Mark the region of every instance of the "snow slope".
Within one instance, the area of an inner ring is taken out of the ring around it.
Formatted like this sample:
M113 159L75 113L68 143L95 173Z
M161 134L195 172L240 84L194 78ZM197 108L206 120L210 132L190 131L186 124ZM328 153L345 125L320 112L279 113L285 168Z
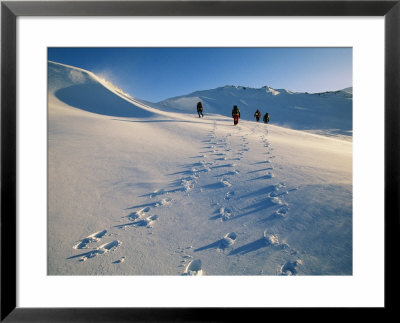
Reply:
M283 89L277 90L267 86L258 89L240 86L226 86L210 90L198 91L185 96L175 97L158 103L160 109L174 110L186 113L192 113L198 101L202 101L206 113L213 113L230 116L233 105L238 105L241 111L241 118L247 120L254 120L253 114L259 108L263 116L267 111L270 116L271 123L299 130L321 131L326 135L345 135L349 140L352 133L352 88L343 89L339 91L309 94L310 93L296 93Z
M352 275L352 142L297 130L243 120L236 127L227 115L207 113L201 120L193 113L179 113L180 106L176 105L175 112L136 100L89 72L49 61L48 129L48 275Z

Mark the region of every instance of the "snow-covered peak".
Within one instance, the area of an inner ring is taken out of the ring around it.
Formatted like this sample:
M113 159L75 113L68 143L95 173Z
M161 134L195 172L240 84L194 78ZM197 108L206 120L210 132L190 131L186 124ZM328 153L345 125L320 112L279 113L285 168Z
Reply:
M296 94L305 94L300 92L296 92L286 89L276 89L276 91L277 91L281 94L291 94L289 95Z
M353 94L353 87L349 87L347 88L346 88L340 91L342 91L348 93Z
M265 89L266 93L271 93L273 95L279 95L280 93L280 91L276 90L269 86L266 86L262 88Z
M317 93L314 94L316 95L325 97L328 96L332 96L341 97L349 99L352 99L353 95L353 88L351 87L349 87L344 89L335 91L329 91Z

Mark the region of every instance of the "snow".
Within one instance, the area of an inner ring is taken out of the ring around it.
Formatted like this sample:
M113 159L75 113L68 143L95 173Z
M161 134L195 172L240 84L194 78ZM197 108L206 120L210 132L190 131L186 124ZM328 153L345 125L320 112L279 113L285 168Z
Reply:
M270 88L255 89L231 86L196 93L155 103L146 102L131 96L90 72L49 61L48 114L48 275L168 275L191 276L234 275L353 275L352 253L352 106L351 89L321 94L294 93ZM253 113L258 106L263 114L268 106L272 124L255 123ZM242 115L238 125L234 127L230 112L232 104L239 104ZM204 118L198 118L194 105L201 100L204 106Z
M225 86L219 88L195 92L188 95L169 99L159 102L157 106L162 110L173 111L178 111L192 115L195 102L202 101L205 113L210 113L230 116L233 105L238 105L241 111L241 119L254 121L254 111L259 108L262 114L269 113L271 124L278 125L294 129L314 132L322 130L324 135L344 135L344 139L351 140L352 124L352 88L332 92L316 93L297 93L284 89L274 89L266 85L259 89L241 86Z

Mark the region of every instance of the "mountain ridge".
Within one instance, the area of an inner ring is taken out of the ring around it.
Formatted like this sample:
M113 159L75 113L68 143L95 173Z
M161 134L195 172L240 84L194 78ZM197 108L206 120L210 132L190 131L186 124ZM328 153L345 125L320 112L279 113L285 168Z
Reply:
M270 116L270 123L297 130L320 131L330 135L340 135L351 136L352 132L352 87L336 91L329 91L311 94L306 92L302 93L283 89L274 89L268 86L260 88L253 88L229 85L213 89L196 91L189 94L166 99L155 104L159 109L185 113L194 113L197 102L202 101L205 114L219 114L230 117L232 106L237 105L241 111L241 119L254 121L254 113L258 108L264 115L267 111Z
M283 88L274 88L268 85L265 85L259 88L255 87L239 85L225 85L214 88L194 91L188 94L180 95L169 98L159 101L160 102L179 97L192 95L197 93L206 91L224 89L231 88L247 90L266 90L267 94L269 92L275 95L284 94L304 94L315 95L331 93L336 94L342 92L349 93L347 94L352 94L352 86L341 89L335 90L330 90L318 92L311 92L307 91L303 92L299 91L294 91L289 89Z

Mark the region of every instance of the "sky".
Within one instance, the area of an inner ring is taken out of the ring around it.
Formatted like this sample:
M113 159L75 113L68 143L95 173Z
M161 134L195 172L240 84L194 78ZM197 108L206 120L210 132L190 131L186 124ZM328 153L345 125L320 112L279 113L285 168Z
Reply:
M306 92L313 93L339 90L352 86L352 48L217 48L190 47L192 48L48 48L48 60L81 68L92 72L108 80L135 98L155 102L182 95L186 95L199 90L206 90L228 85L234 85L258 88L266 85L276 89L285 89L297 92Z

